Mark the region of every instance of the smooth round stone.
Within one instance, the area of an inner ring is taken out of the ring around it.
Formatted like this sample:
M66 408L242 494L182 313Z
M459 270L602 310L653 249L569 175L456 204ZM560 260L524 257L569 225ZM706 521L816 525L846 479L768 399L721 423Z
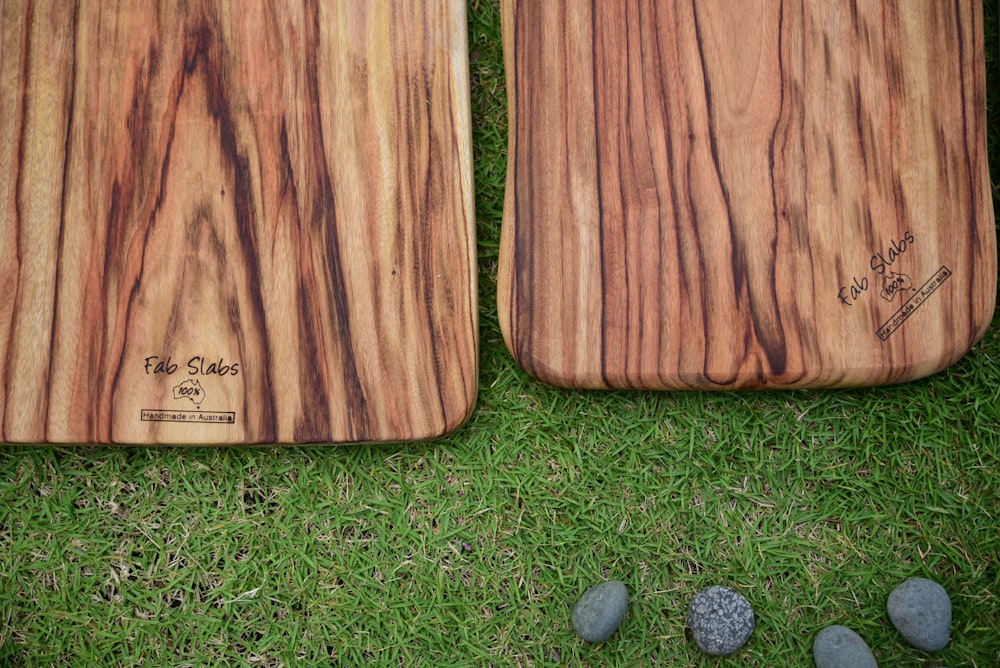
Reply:
M813 655L816 668L877 668L877 663L868 645L857 633L846 627L838 625L833 625L825 628L818 633L814 641L813 650Z
M691 603L688 618L688 625L697 644L704 652L714 656L728 655L740 649L748 640L754 628L754 616L752 607L745 597L729 587L715 585L702 590L694 598Z
M607 581L591 587L581 597L573 609L572 622L577 633L585 640L591 643L598 643L607 640L619 627L625 616L629 600L627 590L624 584L618 581Z
M952 617L951 602L946 590L936 582L923 578L910 578L896 587L888 597L887 612L893 624L906 641L918 649L928 652L935 652L944 648L949 642Z

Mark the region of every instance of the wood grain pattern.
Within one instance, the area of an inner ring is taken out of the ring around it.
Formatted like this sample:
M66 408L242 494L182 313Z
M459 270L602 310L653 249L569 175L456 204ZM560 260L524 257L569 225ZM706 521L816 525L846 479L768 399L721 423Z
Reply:
M505 0L502 13L511 129L498 298L503 333L514 356L535 377L557 385L594 388L743 388L844 386L901 382L938 371L963 355L989 325L996 295L996 233L987 170L982 4L977 0L745 0L576 0L564 3Z
M306 0L301 2L190 0L186 2L1 0L0 41L0 424L4 441L167 443L343 442L408 440L437 436L460 426L472 410L477 384L477 304L465 3L455 0Z

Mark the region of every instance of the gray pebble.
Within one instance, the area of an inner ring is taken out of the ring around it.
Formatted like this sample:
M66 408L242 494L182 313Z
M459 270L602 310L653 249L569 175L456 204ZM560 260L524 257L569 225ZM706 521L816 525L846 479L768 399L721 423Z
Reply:
M832 625L821 630L816 636L813 646L813 655L816 668L877 668L877 663L869 647L859 635L850 629L839 625Z
M585 640L592 643L598 643L607 640L619 627L625 616L629 600L627 589L624 584L618 581L607 581L592 587L583 594L573 609L572 622L577 633Z
M688 618L688 625L695 641L704 652L714 656L723 656L739 650L748 640L754 628L754 616L751 604L738 592L728 587L715 585L702 590L694 598L691 603Z
M944 588L936 582L922 578L910 578L899 585L892 591L888 599L887 610L890 620L906 641L918 649L928 652L935 652L944 648L949 643L952 617L950 598Z

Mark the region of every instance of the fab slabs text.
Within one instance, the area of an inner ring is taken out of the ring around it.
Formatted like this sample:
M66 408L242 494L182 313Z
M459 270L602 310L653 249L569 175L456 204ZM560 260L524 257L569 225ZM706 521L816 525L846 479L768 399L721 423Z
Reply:
M203 356L194 356L189 359L185 367L187 375L194 376L235 376L239 374L239 361L228 365L223 357L216 361L212 361ZM173 362L171 355L164 358L157 356L150 356L145 358L144 370L147 375L172 375L179 370L179 364Z
M893 241L887 249L871 255L869 265L870 269L880 276L888 276L893 279L893 286L889 293L890 297L895 295L900 285L901 275L888 272L894 263L912 247L915 242L915 238L911 231L906 231L901 239ZM860 278L853 276L850 285L841 287L837 296L840 303L846 306L853 306L869 288L871 284L867 275Z

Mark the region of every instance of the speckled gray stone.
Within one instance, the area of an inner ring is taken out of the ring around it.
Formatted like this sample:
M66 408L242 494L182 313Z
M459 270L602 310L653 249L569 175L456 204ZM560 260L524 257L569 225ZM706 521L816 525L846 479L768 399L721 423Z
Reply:
M575 606L572 615L572 623L578 634L585 640L592 643L598 643L607 640L619 627L625 616L629 600L626 586L620 581L607 581L591 587L581 597Z
M814 640L813 655L816 668L877 668L877 663L868 645L857 633L846 627L838 625L832 625L821 630Z
M695 641L704 652L714 656L723 656L739 650L748 640L754 628L754 616L751 604L738 592L728 587L716 585L702 590L694 598L691 603L688 617L688 625Z
M924 578L910 578L899 585L892 591L888 599L887 612L893 624L906 641L918 649L928 652L935 652L944 648L949 642L952 618L951 601L945 589L937 583Z

